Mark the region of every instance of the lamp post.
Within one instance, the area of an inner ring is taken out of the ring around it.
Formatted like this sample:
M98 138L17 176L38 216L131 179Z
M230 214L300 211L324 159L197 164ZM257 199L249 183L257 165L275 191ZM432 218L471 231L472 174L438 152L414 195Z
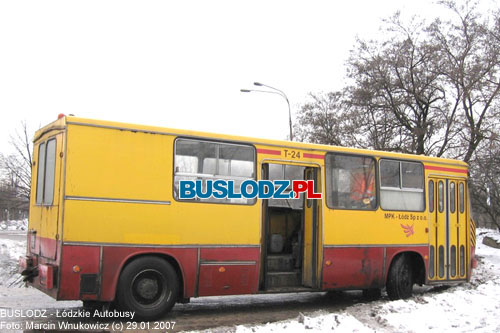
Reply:
M289 132L290 140L293 141L292 123L291 110L289 101L285 93L282 91L276 88L258 82L254 82L255 87L256 86L263 87L274 90L274 91L265 90L253 89L240 89L240 91L245 93L256 92L269 93L276 94L281 96L286 100L288 108L289 118Z

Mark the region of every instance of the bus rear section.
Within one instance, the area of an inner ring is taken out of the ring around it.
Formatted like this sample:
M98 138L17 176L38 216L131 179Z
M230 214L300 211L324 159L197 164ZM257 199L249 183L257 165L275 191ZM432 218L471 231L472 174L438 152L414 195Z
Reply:
M19 259L20 270L25 279L33 286L51 296L57 299L57 279L61 256L61 234L62 196L64 149L64 119L62 118L35 133L32 172L30 206L26 256Z

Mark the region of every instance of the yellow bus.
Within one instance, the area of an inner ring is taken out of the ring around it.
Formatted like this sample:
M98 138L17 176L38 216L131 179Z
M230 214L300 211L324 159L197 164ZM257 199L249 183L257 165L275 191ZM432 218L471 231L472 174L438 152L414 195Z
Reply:
M375 296L384 287L391 299L410 298L414 284L439 284L469 281L474 263L475 227L470 215L468 188L468 165L460 161L440 158L294 142L268 140L87 119L61 115L59 119L35 133L27 254L20 259L20 270L29 284L58 300L83 300L85 306L113 303L122 310L135 311L137 318L154 319L166 313L177 302L187 302L192 297L245 294L358 289ZM233 180L235 186L246 180L314 180L315 192L323 194L321 199L311 199L303 195L294 199L197 198L183 201L179 196L180 180L200 180L202 184L211 179Z

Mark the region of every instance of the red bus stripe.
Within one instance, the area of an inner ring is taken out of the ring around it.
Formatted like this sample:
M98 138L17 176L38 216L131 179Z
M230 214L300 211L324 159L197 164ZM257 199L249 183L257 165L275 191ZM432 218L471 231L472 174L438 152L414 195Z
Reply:
M322 155L315 154L303 153L303 157L305 158L309 158L322 159L325 157Z
M259 153L271 155L281 155L281 151L276 150L264 149L257 149L258 154Z
M468 172L468 170L467 169L463 169L449 168L444 167L430 166L426 165L425 168L426 170L443 171L449 172L462 173L467 174Z

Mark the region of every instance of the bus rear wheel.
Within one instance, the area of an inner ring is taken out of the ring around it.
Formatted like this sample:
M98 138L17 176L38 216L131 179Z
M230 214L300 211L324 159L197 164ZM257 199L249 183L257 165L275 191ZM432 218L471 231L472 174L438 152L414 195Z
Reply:
M387 280L386 289L388 295L391 300L404 299L408 298L412 296L414 280L413 275L413 268L410 260L406 255L402 254L397 257L393 262L390 269Z
M179 287L179 283L177 275L172 265L163 259L158 257L149 256L139 258L128 264L123 270L118 281L117 298L117 302L120 308L126 310L135 312L135 318L142 320L153 320L158 318L170 310L174 305L178 297Z

